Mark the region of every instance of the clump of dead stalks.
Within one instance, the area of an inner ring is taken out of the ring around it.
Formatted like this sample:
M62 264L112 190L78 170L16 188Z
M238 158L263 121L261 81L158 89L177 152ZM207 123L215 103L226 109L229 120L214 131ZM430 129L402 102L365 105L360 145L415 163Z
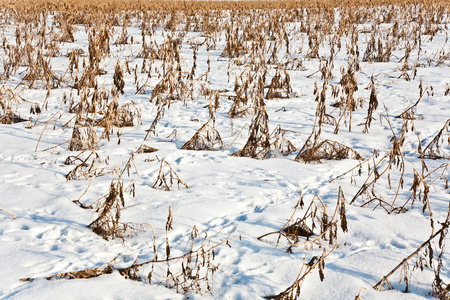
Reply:
M269 100L278 98L282 99L287 98L291 98L296 96L292 89L289 74L284 70L280 71L278 68L275 75L272 79L267 92L265 99Z
M229 97L234 101L228 113L229 118L241 118L258 113L258 109L263 105L263 95L265 79L267 71L263 65L260 70L253 72L251 69L247 68L238 76L235 79L234 93L237 95Z
M412 278L415 278L413 272L418 269L422 272L427 269L433 271L434 277L432 284L432 288L431 295L441 300L449 299L450 295L450 286L441 277L444 265L445 245L450 224L450 207L445 221L441 223L440 222L441 228L433 234L413 252L404 259L377 283L372 287L379 292L386 283L392 290L392 285L389 280L390 276L400 270L400 280L398 284L404 283L404 293L408 292Z
M357 108L362 106L363 102L363 99L357 98L355 96L356 91L358 90L357 79L357 73L359 69L359 65L358 58L350 57L348 59L348 65L347 69L343 68L341 70L341 78L340 83L343 94L338 102L333 105L336 106L341 110L340 114L340 118L336 121L336 125L334 133L337 134L339 130L339 127L342 121L349 126L348 127L350 132L352 128L353 113Z
M376 88L373 76L372 75L371 80L369 87L371 91L369 99L369 106L365 123L364 124L364 128L363 133L367 134L371 125L372 120L374 119L373 115L376 110L378 106L378 102Z
M300 192L300 197L291 216L284 226L278 231L265 234L257 238L260 240L274 234L278 235L276 243L277 248L281 237L285 238L289 246L285 252L292 253L293 247L303 246L306 249L313 249L315 245L321 247L321 241L327 241L330 246L337 242L337 236L338 222L343 233L348 231L345 204L345 198L343 190L340 186L336 207L331 219L327 211L327 206L318 195L314 196L304 214L303 217L295 218L299 208L303 209L304 204L303 194ZM317 235L313 232L317 227L320 231ZM300 237L307 238L304 240L300 240Z
M87 157L83 159L82 154L86 151L84 151L79 154L75 156L71 156L67 157L64 163L66 165L76 165L66 176L66 180L73 180L88 179L88 178L101 176L107 173L104 168L99 168L98 163L101 161L99 155L95 151L91 151Z
M325 94L326 90L325 82L321 92L317 88L314 93L317 93L317 106L314 125L311 135L307 139L305 143L296 156L295 161L308 163L315 162L320 162L321 159L330 160L353 159L361 160L362 156L352 148L335 141L328 140L321 140L320 136L322 131L322 126L326 121L329 115L327 116L325 102L326 98Z
M72 151L93 150L97 150L99 141L97 134L94 127L90 126L82 126L76 125L73 129L71 138L69 142L68 150Z
M171 187L176 183L179 189L181 184L183 186L189 189L189 186L182 180L181 179L172 167L167 161L163 160L162 159L159 170L158 175L152 187L153 188L157 189L159 188L165 191L170 191Z
M405 171L405 160L404 153L402 148L405 141L405 135L408 128L408 123L406 119L403 123L399 135L395 134L390 123L389 116L384 116L390 127L392 132L391 147L383 156L376 161L375 159L380 155L376 151L373 156L364 162L369 164L372 163L368 168L369 172L368 176L363 185L350 202L352 204L359 198L364 199L362 207L373 202L378 203L375 207L379 206L390 212L405 212L404 208L395 207L395 203L400 191L403 186L403 179ZM391 174L394 170L398 170L398 183L396 189L396 194L392 201L390 202L385 201L381 195L375 191L375 184L386 174L389 188L391 188ZM361 171L361 165L359 167Z
M432 140L425 148L421 154L422 159L450 159L450 119L448 119L443 126Z
M216 127L214 118L212 118L200 128L189 141L184 144L181 149L186 150L217 150L225 148L220 135Z
M16 110L18 105L21 101L21 98L10 88L3 86L0 89L0 124L10 124L22 122L27 120L20 117ZM40 111L39 105L38 110Z
M373 155L368 159L349 171L337 177L330 181L331 182L356 169L358 173L352 176L351 181L354 182L354 177L361 176L364 172L363 166L367 166L367 176L359 189L350 202L350 204L354 204L358 198L362 202L361 207L371 206L373 209L380 208L384 209L388 213L403 213L407 211L407 204L413 208L417 200L422 204L422 213L428 212L432 228L434 229L434 220L430 202L430 192L439 180L443 180L447 189L448 185L448 180L446 173L449 167L449 163L444 163L432 170L427 167L420 144L418 150L421 156L422 170L412 169L412 182L408 183L405 180L407 169L405 154L403 149L409 126L415 130L412 120L408 119L403 119L401 128L399 133L395 134L389 119L389 115L382 117L387 121L392 133L391 146L389 150L382 156L376 149ZM389 190L394 189L393 192L383 193L379 192L376 187L380 185L388 186ZM406 188L409 188L409 197L404 199ZM397 203L402 200L403 202Z
M149 146L148 146L144 144L142 145L141 145L135 153L137 154L150 153L158 151L159 150L153 147Z
M95 210L98 214L97 218L87 226L92 229L92 231L106 240L113 239L117 237L123 239L126 237L131 235L137 229L136 226L130 223L124 223L120 222L121 210L125 208L125 202L124 193L128 190L130 194L134 196L134 183L131 183L128 187L124 187L124 183L120 179L111 181L109 193L96 201L98 207Z
M313 256L307 263L306 258L306 254L303 260L301 269L298 275L293 284L286 289L282 292L277 295L269 296L265 296L264 299L283 300L298 300L301 294L301 289L307 275L311 273L314 269L319 268L319 277L322 282L325 278L324 274L325 264L325 258L329 256L336 248L336 245L328 254L325 248L320 256L321 257Z
M316 142L307 141L301 150L296 158L296 161L305 162L305 163L314 162L320 162L321 159L330 160L355 159L359 160L363 159L361 155L352 148L338 142L329 140L327 140Z
M171 256L171 248L168 236L169 231L173 229L173 217L169 206L169 213L165 228L166 239L163 246L165 257L160 257L154 228L149 226L153 232L153 259L140 262L138 255L133 263L127 266L119 266L128 256L118 259L119 255L105 264L99 267L76 271L60 273L45 278L48 280L73 279L85 279L97 277L115 272L130 280L145 282L152 284L164 285L175 290L178 293L185 294L191 291L201 295L213 293L214 276L218 269L218 264L213 263L216 257L216 249L224 245L231 247L230 242L232 233L216 242L217 234L209 236L207 232L195 226L186 235L188 239L183 253L177 256ZM155 266L163 265L167 265L163 273L160 280L155 280ZM32 281L32 278L26 278L21 281Z
M141 108L133 103L129 103L121 106L119 106L117 99L114 99L107 107L103 118L96 122L95 126L104 127L106 132L109 134L103 134L104 136L108 136L112 133L112 128L133 127L135 123L140 124L141 122Z
M270 137L268 121L268 115L266 111L264 101L261 97L258 105L257 110L249 129L249 135L248 139L246 143L242 149L234 153L232 156L240 157L263 158L269 153L270 149Z
M132 181L125 187L122 177L125 172L130 176L130 169L134 166L138 175L134 159L134 153L132 152L128 161L121 172L116 168L110 172L120 172L118 178L111 180L109 188L109 192L92 203L87 205L80 202L80 199L85 195L91 184L90 183L86 190L78 199L73 201L77 205L84 209L95 209L95 212L98 214L95 220L91 222L88 226L92 231L106 240L117 238L124 240L125 237L133 236L136 232L145 230L145 225L128 222L126 223L120 221L122 210L126 209L125 204L125 195L128 193L131 197L135 198L135 183ZM65 162L70 164L78 161L82 161L65 177L75 177L78 169L83 167L89 159L92 159L91 169L95 161L99 159L97 154L94 151L89 154L86 159L82 160L79 155L74 157L68 157ZM100 175L95 173L97 168L89 172L87 176L91 177Z
M285 137L286 130L283 130L279 125L270 134L268 125L269 119L265 106L264 99L260 97L256 107L256 112L249 129L249 136L246 143L242 149L232 154L232 156L239 157L247 157L259 159L263 159L272 157L276 157L280 154L284 156L288 155L297 150L295 146Z
M288 131L289 130L282 129L280 125L278 125L272 132L269 137L270 143L270 150L265 156L266 158L271 157L276 157L280 155L285 156L289 155L294 152L298 149L293 145L291 141L286 138L285 135Z

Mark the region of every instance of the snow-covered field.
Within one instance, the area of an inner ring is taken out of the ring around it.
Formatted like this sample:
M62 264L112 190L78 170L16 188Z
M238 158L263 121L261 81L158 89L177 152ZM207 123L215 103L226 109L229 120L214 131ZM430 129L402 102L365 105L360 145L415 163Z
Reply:
M223 13L217 33L208 35L192 28L186 31L182 20L174 31L156 25L144 41L149 49L157 49L171 37L179 42L179 62L168 54L144 58L141 19L131 18L127 24L124 43L115 43L123 33L122 25L110 26L110 52L99 59L98 68L104 71L94 79L98 85L76 89L76 83L90 64L89 33L102 28L73 24L74 41L55 42L58 52L46 57L38 38L24 34L40 30L4 20L0 29L3 42L1 53L2 97L2 117L9 109L25 121L0 125L0 299L256 299L279 294L294 283L302 270L315 266L301 281L301 299L353 299L361 292L361 299L431 299L432 285L442 248L440 278L447 284L450 280L450 259L446 245L439 245L439 235L431 241L432 255L427 245L392 275L379 291L371 288L444 226L448 226L450 191L448 187L450 148L449 126L450 82L449 10L422 24L402 6L373 9L372 18L355 20L355 28L344 33L336 40L340 20L357 12L333 8L334 21L329 32L316 38L304 30L304 25L314 27L314 13L304 14L305 24L298 19L280 21L283 33L263 32L267 39L262 56L252 63L252 52L243 50L240 56L233 58L223 54L230 39L224 22L239 39L254 23L231 23L228 12ZM285 137L298 149L285 156L272 149L265 159L231 156L246 145L251 128L265 123L256 117L264 109L267 113L269 134L280 125ZM105 202L112 186L120 188L123 182L124 207L120 209L120 222L132 227L122 236L103 238L87 226L99 217L97 207ZM297 155L313 131L322 142L327 139L341 143L358 152L363 159L339 159L308 163L296 161ZM262 107L258 80L266 69L263 96L267 93L278 66L284 79L283 64L295 60L302 63L302 68L286 68L292 90L284 98L265 99ZM109 138L101 138L105 127L92 125L101 119L114 97L119 106L129 104L134 126L112 127ZM13 44L19 49L29 42L31 46L29 55L38 66L39 56L49 63L55 85L48 90L41 69L36 68L37 80L32 83L26 78L32 68L26 58L10 70ZM220 135L223 145L212 151L181 150L184 146L207 121ZM393 48L385 63L363 59L373 33L384 44L391 40ZM75 127L82 131L92 129L97 132L98 146L91 149L68 151ZM313 200L310 210L318 209L313 229L311 216L303 220L314 233L308 240L304 236L287 237L281 229L303 218ZM249 94L249 114L241 118L230 118L229 111L246 78L256 78L242 94ZM97 113L73 109L85 94L90 101L94 90L108 92L108 99L97 103ZM56 15L47 15L44 43L50 44L64 31ZM420 160L420 151L424 151L441 129L440 154L445 158ZM171 80L184 84L172 99L168 99L170 88L157 94L155 88L169 74L175 74ZM373 90L378 100L368 132L363 133ZM119 269L146 262L136 271L138 280L127 280ZM65 277L81 277L96 268L98 273L91 278L46 280L52 275L72 272ZM69 72L69 54L79 48L79 71ZM374 179L373 164L378 164L379 177L362 196L353 199L360 189ZM118 65L124 81L122 94L113 78ZM349 74L356 80L353 92L341 79ZM162 168L169 190L155 184ZM330 223L320 238L323 207ZM155 152L139 154L141 145L157 148ZM269 40L271 36L288 36L289 50L284 40ZM197 279L187 276L186 266L193 266ZM413 268L419 258L433 265ZM149 130L159 111L163 112L153 131ZM405 112L414 112L414 118L395 118ZM250 50L252 44L249 37L247 42L236 40ZM75 175L69 181L65 176L78 166ZM354 110L345 108L349 99L355 102ZM423 17L434 8L421 7ZM278 20L271 12L266 12L267 20ZM318 55L313 55L314 42L319 43ZM326 115L316 110L324 102ZM318 260L325 277L320 281ZM347 227L343 225L344 198ZM42 110L32 115L30 106ZM410 286L405 294L405 275ZM390 10L393 20L384 21ZM276 61L267 62L275 51ZM414 182L417 198L412 199ZM319 71L324 65L331 72ZM17 39L16 28L23 35ZM336 232L331 242L329 232ZM334 133L340 119L338 134ZM151 286L147 277L151 271ZM386 167L392 157L391 168Z

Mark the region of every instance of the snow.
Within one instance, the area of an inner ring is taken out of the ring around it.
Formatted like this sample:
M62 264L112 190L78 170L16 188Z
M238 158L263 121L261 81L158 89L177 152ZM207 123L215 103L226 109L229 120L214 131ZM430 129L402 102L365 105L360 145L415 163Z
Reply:
M48 99L48 109L43 111L37 124L30 129L25 122L0 126L0 207L18 218L0 211L0 299L187 299L174 289L167 288L163 282L167 263L155 264L153 284L127 280L116 271L95 278L71 280L45 280L51 275L100 267L117 257L124 258L118 265L125 268L139 256L142 262L154 259L152 226L160 259L165 258L166 222L170 206L173 219L172 229L168 234L172 257L184 254L193 226L206 231L214 245L229 237L229 246L224 244L216 249L213 264L220 266L214 277L213 294L198 295L191 291L187 295L188 299L255 299L278 294L293 283L305 261L321 255L324 247L329 251L334 247L323 241L312 248L292 247L292 253L286 253L287 241L282 237L277 248L275 235L258 241L259 236L282 229L292 214L302 192L306 206L295 215L300 218L316 193L325 202L329 215L335 211L340 185L345 193L348 233L338 227L337 248L325 259L324 282L320 281L317 268L307 276L301 290L303 299L351 299L361 291L362 299L431 299L432 270L414 271L409 293L401 293L404 283L398 285L399 271L390 278L394 290L375 291L372 287L425 241L432 233L429 214L418 201L404 213L387 213L383 208L361 207L361 200L349 203L367 177L367 165L359 177L354 172L335 180L331 180L358 165L358 160L324 160L320 163L306 164L294 161L297 153L263 160L230 156L245 145L252 116L231 120L227 115L232 103L226 95L233 95L235 74L240 75L246 66L233 66L228 82L228 60L219 58L225 44L224 35L215 50L210 51L212 72L207 76L212 89L230 91L221 95L215 122L226 148L215 151L179 150L209 118L206 97L173 102L157 125L157 135L144 140L158 107L149 102L152 90L159 81L154 72L144 95L135 94L134 72L125 74L125 93L119 97L120 104L133 103L142 109L142 124L121 128L120 142L115 132L109 141L102 139L96 152L101 160L95 163L106 172L104 176L67 181L65 177L75 166L63 164L67 158L81 153L67 150L73 127L62 126L74 116L67 112L68 103L61 103L64 92L69 96L70 88L66 86L52 90ZM422 149L431 141L449 117L450 95L444 95L450 72L450 60L438 66L435 59L428 65L425 61L439 50L450 51L446 37L450 30L443 27L432 40L424 37L417 77L413 80L398 79L400 62L392 56L390 62L382 63L361 62L356 96L366 98L364 105L353 113L352 132L343 123L337 135L333 133L334 126L323 124L321 137L338 141L356 150L367 160L376 148L381 156L390 149L392 133L399 134L403 120L394 118L419 99L419 79L424 87L433 86L433 93L425 95L417 107L415 125ZM322 88L320 73L310 76L320 67L317 59L304 59L305 71L288 71L296 98L265 100L270 132L279 125L287 131L286 136L299 150L313 130L316 109L314 81ZM122 210L120 221L151 225L129 237L105 240L87 227L98 215L93 211L80 208L73 200L89 205L108 193L111 181L123 170L131 155L143 144L156 148L157 152L135 155L130 170L122 175L124 185L135 184L136 197L125 194L126 209ZM132 21L127 31L138 43L119 46L111 45L111 56L103 59L100 64L108 73L99 77L99 85L111 89L116 62L127 60L131 69L138 65L138 78L145 81L146 75L139 72L143 60L135 56L143 44L139 28ZM417 149L419 142L413 131L405 134L405 187L399 192L398 206L409 198L414 169L421 170ZM429 192L436 232L447 215L450 196L443 179L438 179ZM78 26L74 43L60 44L61 55L51 59L52 71L63 75L68 65L67 51L80 48L88 52L87 34L82 26ZM190 188L174 185L169 192L152 188L164 159ZM379 103L368 134L362 133L367 112L370 89L366 89L373 74ZM186 41L190 39L204 40L200 32L190 32L183 40L181 51L183 68L189 72L192 65L192 50ZM344 40L335 60L331 84L339 85L341 66L348 67ZM26 100L43 104L47 90L19 87L15 89ZM386 178L382 178L375 186L388 200L394 196L399 173L393 169L393 188L389 190ZM198 52L196 76L206 72L207 46L201 46ZM16 107L22 118L37 118L29 112L29 104L23 101ZM15 88L22 78L22 67L3 84ZM442 277L446 283L450 280L448 253L443 256ZM14 25L3 25L1 31L14 44ZM431 172L447 160L425 160ZM361 57L365 50L367 34L361 31L359 41ZM339 116L332 106L329 88L327 99L327 113ZM159 28L153 38L158 45L165 39ZM326 42L319 52L329 56L329 46ZM150 268L147 264L140 273L145 279ZM290 47L297 50L302 42L296 39ZM306 57L306 40L298 57ZM411 54L410 63L417 59L416 48ZM396 57L403 57L402 48L394 51ZM116 27L115 39L120 34L122 28ZM34 280L21 282L22 277ZM180 267L173 261L174 270ZM450 176L447 168L443 175ZM103 129L97 128L99 137Z

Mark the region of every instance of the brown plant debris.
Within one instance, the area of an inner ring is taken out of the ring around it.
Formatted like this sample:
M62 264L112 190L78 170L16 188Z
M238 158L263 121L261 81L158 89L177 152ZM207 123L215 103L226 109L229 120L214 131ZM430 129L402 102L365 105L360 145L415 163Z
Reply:
M371 92L369 99L369 106L365 123L364 124L364 128L363 133L367 134L369 131L370 126L373 119L373 115L376 110L378 106L378 102L376 89L374 81L373 75L372 75L370 84Z
M104 117L100 120L96 122L95 126L105 127L105 129L113 127L130 127L135 126L135 119L139 125L141 122L141 110L139 106L133 103L129 103L121 106L118 106L117 98L109 104L105 113Z
M140 146L136 152L136 154L150 153L158 151L159 150L153 147L149 146L148 146L144 144Z
M225 147L222 141L220 134L216 128L214 119L212 118L199 129L190 140L183 145L181 149L186 150L208 150L212 151L213 150L224 149Z
M328 254L324 247L321 257L313 256L308 263L306 260L306 254L304 258L301 269L294 283L278 295L269 296L265 296L264 299L283 300L295 300L299 299L301 292L302 285L307 275L311 273L315 269L318 267L319 271L319 277L322 282L324 280L325 258L327 257L336 249L337 245L336 244Z
M287 240L289 246L286 252L288 253L292 253L292 247L303 245L306 249L309 247L313 248L313 244L317 244L321 248L321 240L328 241L329 245L334 244L337 240L337 229L339 221L342 232L348 232L345 205L345 197L342 189L340 186L336 208L331 218L331 220L327 212L326 206L322 201L319 196L315 195L305 212L303 217L294 219L295 216L299 208L303 208L304 203L302 191L300 194L300 198L296 205L293 213L281 230L268 233L258 237L258 241L268 236L276 234L278 235L276 246L277 247L282 236ZM320 228L320 233L315 237L313 231L316 227ZM300 241L299 237L305 237L307 241ZM311 241L309 237L313 237ZM309 226L306 224L312 224Z
M84 126L76 125L73 129L71 140L70 140L68 149L71 151L94 150L98 149L98 145L99 141L95 129L91 126Z
M80 163L76 165L75 168L70 171L66 176L66 180L77 180L84 179L101 176L105 174L104 168L99 168L97 164L100 160L98 154L93 150L85 159L81 159L80 154L76 156L70 156L65 160L65 164L67 165L76 163L77 160Z
M28 120L22 118L17 114L13 112L9 111L8 111L1 115L0 118L0 124L11 124L23 122Z
M412 120L416 119L416 117L414 116L417 105L419 104L424 97L426 95L430 95L430 89L432 94L433 88L430 86L424 89L426 90L422 90L422 81L421 81L419 86L420 90L420 96L418 100L412 105L406 109L406 110L396 117L397 118Z
M280 125L279 124L271 134L270 137L270 152L266 154L266 157L275 157L281 154L282 156L286 156L298 150L297 149L285 136L285 132L286 134L287 130L282 129Z
M335 141L328 140L321 141L320 137L322 130L322 125L326 123L327 117L325 102L326 98L325 95L326 87L325 82L321 91L320 91L316 84L315 92L316 96L317 106L316 110L314 126L311 134L308 138L303 146L300 150L295 159L295 161L308 163L315 162L320 162L321 159L331 160L352 159L356 159L360 160L364 158L359 153L352 148Z
M15 108L20 103L21 97L18 96L18 93L14 93L13 89L3 86L0 89L0 124L12 124L26 121L26 119L21 118L17 112ZM36 107L40 110L39 106Z
M450 159L450 119L448 119L438 133L428 145L426 146L421 155L422 158L427 159Z
M247 141L243 148L231 155L237 157L246 157L262 159L266 157L270 152L270 137L268 123L268 116L267 112L265 108L264 100L261 98L257 107L256 115L253 119L249 129L249 136Z
M121 210L125 208L125 203L124 194L125 190L123 183L120 179L111 181L109 193L96 201L98 206L96 210L98 214L97 218L87 226L95 233L106 240L113 239L117 237L124 239L124 237L132 235L138 228L138 226L130 223L124 223L120 222ZM130 193L134 195L134 184L130 184Z
M290 76L284 69L282 73L278 68L274 77L273 77L268 89L265 99L269 100L279 98L283 99L286 98L291 98L296 96L292 89L290 81Z
M372 203L376 203L373 209L380 207L390 213L394 212L399 213L406 212L406 203L413 199L411 206L414 202L415 196L411 197L403 204L399 206L396 203L401 191L404 187L405 161L405 155L403 150L403 146L405 141L405 135L408 129L410 120L403 119L402 127L399 134L395 134L389 120L389 115L383 116L387 121L392 133L391 143L391 147L382 157L376 150L373 156L362 163L368 165L368 174L366 179L350 202L351 205L359 198L362 202L362 207L366 206ZM396 184L394 194L389 200L383 198L381 194L376 191L376 186L380 184L381 180L385 180L390 191L393 186L393 179ZM416 178L412 185L416 188L420 185L420 181ZM362 164L360 164L358 174L359 177L362 172ZM427 197L425 199L425 208L429 208ZM431 210L429 210L430 217L431 219Z
M354 159L358 160L362 160L363 158L359 153L352 148L338 142L329 140L328 139L320 142L316 145L310 147L307 142L300 151L296 158L296 161L308 163L313 162L320 162L321 159L330 160Z
M170 191L170 189L173 185L175 182L179 188L181 184L182 185L187 188L189 188L189 186L182 180L180 178L173 168L172 167L167 161L163 160L162 160L160 165L160 169L159 170L158 175L152 187L156 189L159 188L166 191Z
M217 242L214 241L219 233L209 237L207 232L195 226L186 235L188 239L186 247L181 255L170 257L170 244L167 232L172 229L173 218L169 208L169 214L166 225L166 234L165 249L166 257L159 260L156 241L155 230L151 226L153 233L153 248L154 256L152 260L139 262L139 255L132 264L126 267L119 267L118 264L124 260L126 256L118 260L119 255L107 263L99 267L71 272L66 272L53 275L46 278L47 280L74 279L87 279L97 277L117 271L125 278L136 281L145 281L150 284L154 284L154 266L160 264L165 264L167 265L163 278L160 282L156 281L158 285L162 284L170 288L175 289L177 293L185 294L191 291L201 295L208 294L213 292L212 288L214 283L214 274L220 268L212 262L216 257L216 249L221 246L226 245L231 247L230 242L231 235L234 230L226 237ZM145 276L143 273L146 266L151 266L149 273ZM34 278L25 278L20 281L32 281Z
M442 300L447 300L449 295L449 284L446 284L441 277L441 269L443 266L443 256L445 252L445 244L446 238L450 224L450 206L445 222L439 224L443 227L433 234L413 252L404 259L377 283L372 287L379 292L386 282L392 290L392 285L389 280L389 277L399 270L401 270L401 275L399 285L402 281L405 285L405 292L408 292L412 276L413 278L412 272L416 269L424 270L424 268L432 268L434 272L434 278L432 284L432 290L430 294ZM412 257L416 257L416 261L410 267ZM437 249L432 245L436 246L434 240L438 237Z

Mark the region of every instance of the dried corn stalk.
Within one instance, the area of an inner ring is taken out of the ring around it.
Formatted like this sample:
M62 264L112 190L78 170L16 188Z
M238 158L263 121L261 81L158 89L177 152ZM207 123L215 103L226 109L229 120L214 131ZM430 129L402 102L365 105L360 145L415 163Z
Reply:
M224 145L221 138L219 133L216 128L215 123L213 118L211 120L204 124L194 135L189 141L185 143L181 149L186 150L214 150L223 149ZM208 123L212 123L211 125Z
M426 146L421 155L422 158L429 159L450 159L450 119L448 119L438 133L428 145Z
M166 191L170 191L170 189L173 185L175 182L179 188L181 184L187 188L189 188L189 186L182 180L180 178L173 168L172 168L170 164L164 160L162 160L160 165L160 169L159 170L158 175L152 187L156 189L160 188Z

